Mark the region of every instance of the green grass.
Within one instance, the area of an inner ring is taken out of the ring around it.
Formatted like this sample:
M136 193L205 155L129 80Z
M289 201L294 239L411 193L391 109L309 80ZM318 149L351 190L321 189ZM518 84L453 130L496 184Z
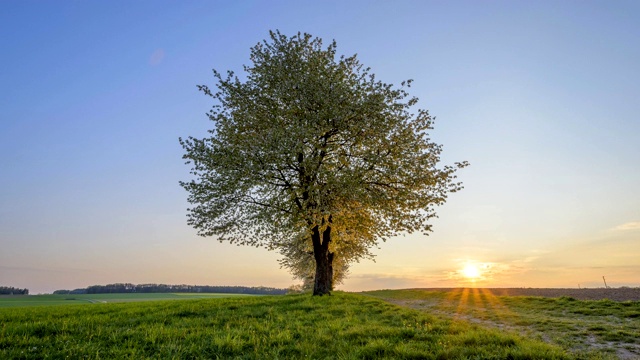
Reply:
M575 358L559 347L496 330L488 329L463 321L432 316L424 312L400 307L370 296L337 292L333 296L315 297L304 295L269 296L219 299L198 299L187 301L165 301L12 308L0 308L0 359L60 359L65 358L112 359L116 358L141 359L213 359L220 358L243 359L551 359L571 359Z
M459 289L455 291L391 290L368 292L367 294L388 300L394 303L420 310L444 319L459 319L513 333L523 334L529 338L538 339L560 346L581 358L594 359L640 358L640 302L616 302L608 300L590 301L580 301L568 297L552 298L495 296L488 292L480 289Z
M222 298L231 297L258 296L260 295L238 294L202 293L119 293L117 294L91 294L69 295L22 295L0 296L0 308L7 307L41 306L52 305L70 305L100 303L127 302L164 300L180 300L202 298Z

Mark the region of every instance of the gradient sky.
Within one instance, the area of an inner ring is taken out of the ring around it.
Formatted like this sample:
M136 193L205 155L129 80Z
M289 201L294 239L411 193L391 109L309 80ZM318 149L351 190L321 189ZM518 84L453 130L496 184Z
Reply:
M240 71L249 61L249 49L275 28L290 36L300 31L338 42L338 53L358 56L382 81L395 84L414 78L411 94L438 119L431 138L444 145L443 164L466 160L472 165L458 173L466 188L441 207L430 237L414 234L389 240L376 251L377 259L356 264L341 289L353 291L384 288L465 286L566 287L601 287L603 275L610 286L640 286L640 1L69 1L8 1L0 3L0 256L0 285L30 288L32 294L116 282L263 286L284 287L297 283L277 264L278 254L266 250L218 243L214 238L200 238L186 223L187 194L177 183L190 178L177 137L203 137L212 125L205 115L213 103L196 89L197 84L214 85L211 69ZM470 281L460 271L469 264L479 266L481 277Z

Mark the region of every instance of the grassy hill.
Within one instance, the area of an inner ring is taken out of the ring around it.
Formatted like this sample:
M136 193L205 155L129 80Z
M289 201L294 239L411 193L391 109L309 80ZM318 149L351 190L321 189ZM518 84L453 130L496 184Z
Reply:
M12 308L0 309L0 359L82 358L99 359L129 358L133 359L154 358L206 359L219 358L254 359L457 359L569 359L574 358L559 347L496 330L480 327L467 322L431 316L427 313L401 307L370 296L337 292L331 297L312 297L308 295L268 296L218 299L200 299L185 301L165 301Z

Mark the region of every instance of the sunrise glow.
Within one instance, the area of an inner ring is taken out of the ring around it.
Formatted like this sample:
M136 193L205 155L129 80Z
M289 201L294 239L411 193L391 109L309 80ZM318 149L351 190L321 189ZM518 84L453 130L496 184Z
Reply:
M480 277L481 276L481 272L479 268L476 265L472 264L467 264L461 271L462 275L467 278L470 279L476 279Z

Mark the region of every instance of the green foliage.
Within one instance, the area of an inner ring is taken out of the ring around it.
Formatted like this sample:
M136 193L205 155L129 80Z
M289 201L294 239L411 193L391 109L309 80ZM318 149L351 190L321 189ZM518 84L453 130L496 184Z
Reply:
M640 322L635 318L640 310L640 301L615 302L610 300L584 301L565 296L557 298L494 296L489 291L481 289L457 289L449 291L401 290L385 290L369 292L367 294L424 311L441 318L466 320L486 326L518 333L557 344L585 359L615 359L615 352L626 351L621 356L640 356Z
M237 359L297 359L302 358L325 359L569 359L574 358L557 347L495 330L487 330L465 322L441 319L413 310L401 308L371 297L351 294L338 293L330 297L311 297L298 295L253 297L206 300L149 302L122 304L100 304L81 306L57 306L23 309L0 309L0 359L80 358L169 358L202 359L226 358Z
M246 77L242 80L229 71L226 77L214 70L217 92L201 85L200 89L216 102L208 117L215 123L209 138L180 140L195 179L181 184L189 193L189 222L202 236L217 236L220 241L278 249L286 256L304 247L298 243L305 242L314 252L314 260L324 262L323 271L329 271L334 254L348 264L371 255L369 249L379 241L402 232L431 231L429 219L435 216L434 207L444 203L448 194L461 189L461 184L454 181L456 171L467 163L438 167L442 147L430 140L428 132L432 129L433 119L426 110L411 111L418 101L406 92L411 82L403 82L400 89L376 80L374 75L360 64L355 55L337 57L335 41L324 48L321 39L303 33L289 38L276 31L270 39L251 48L251 65L243 67Z

